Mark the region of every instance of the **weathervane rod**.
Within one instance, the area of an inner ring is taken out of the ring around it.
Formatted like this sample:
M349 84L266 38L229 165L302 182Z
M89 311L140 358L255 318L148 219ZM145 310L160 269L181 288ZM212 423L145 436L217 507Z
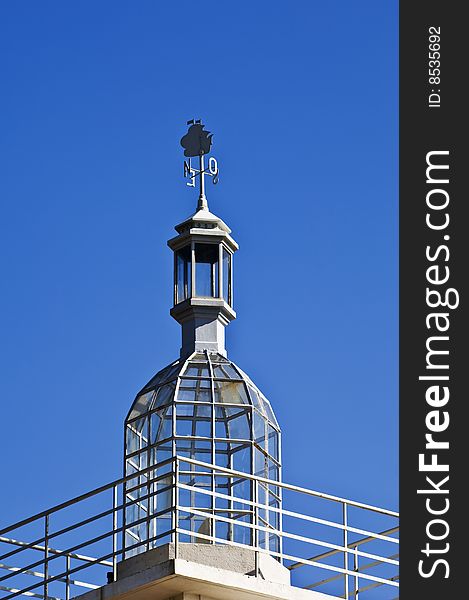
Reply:
M211 177L213 185L217 183L219 174L217 161L214 157L210 157L208 161L208 167L205 166L205 155L209 153L212 143L212 134L208 131L204 130L204 126L200 120L193 119L187 122L189 126L188 132L181 140L181 144L184 149L184 155L190 159L184 162L184 173L185 177L189 178L188 186L195 187L195 177L200 176L197 210L208 210L208 204L205 192L205 176ZM191 157L199 156L199 169L194 168L191 164Z
M199 154L200 177L200 191L198 203L198 209L208 209L208 205L207 200L205 194L205 188L204 165L204 154Z

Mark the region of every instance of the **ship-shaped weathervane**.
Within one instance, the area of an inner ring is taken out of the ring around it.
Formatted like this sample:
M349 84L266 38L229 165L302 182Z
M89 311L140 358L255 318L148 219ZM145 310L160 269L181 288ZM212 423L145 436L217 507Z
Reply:
M198 210L204 209L208 209L207 200L205 194L205 177L208 176L212 179L212 184L217 184L219 172L217 161L214 157L210 157L207 166L205 166L205 156L210 152L213 134L205 130L201 120L195 120L193 119L187 122L189 126L188 132L181 138L181 145L184 149L184 156L189 158L184 163L184 176L190 180L186 184L191 187L195 187L196 183L196 178L199 177L199 191ZM191 162L191 158L199 157L199 163L198 168L194 167Z

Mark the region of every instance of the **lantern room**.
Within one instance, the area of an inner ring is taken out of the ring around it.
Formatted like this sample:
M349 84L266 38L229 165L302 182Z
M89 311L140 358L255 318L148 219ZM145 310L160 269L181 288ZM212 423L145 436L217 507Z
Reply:
M182 326L182 343L181 356L185 357L194 351L202 351L206 349L226 355L224 337L224 327L237 316L233 308L233 255L239 247L231 236L231 231L222 220L210 212L206 206L202 206L190 217L175 227L178 235L167 242L174 253L174 296L171 314Z

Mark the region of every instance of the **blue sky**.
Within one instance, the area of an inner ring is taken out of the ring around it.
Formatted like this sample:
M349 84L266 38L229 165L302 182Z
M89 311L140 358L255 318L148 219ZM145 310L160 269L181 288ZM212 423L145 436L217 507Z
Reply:
M239 316L227 332L229 354L269 397L283 430L284 479L296 484L390 508L397 508L397 308L397 3L372 1L191 3L54 1L0 3L0 68L2 73L0 159L1 236L0 365L2 488L0 511L5 524L121 476L123 421L135 394L153 374L179 355L179 325L168 316L172 298L172 257L165 241L173 236L173 226L194 211L196 196L182 178L183 155L179 144L187 118L201 118L215 135L213 150L221 170L219 186L208 188L209 207L229 224L240 247L235 260L235 307Z

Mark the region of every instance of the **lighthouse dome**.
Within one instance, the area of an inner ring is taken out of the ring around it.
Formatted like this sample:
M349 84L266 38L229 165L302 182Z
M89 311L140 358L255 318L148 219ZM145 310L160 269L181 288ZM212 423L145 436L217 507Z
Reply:
M244 371L227 358L217 353L194 353L185 360L179 359L158 372L137 395L126 419L126 457L136 466L140 463L139 454L151 447L157 463L169 457L169 440L174 439L176 443L176 452L206 462L250 472L253 466L256 473L271 479L279 479L279 427L269 401Z

